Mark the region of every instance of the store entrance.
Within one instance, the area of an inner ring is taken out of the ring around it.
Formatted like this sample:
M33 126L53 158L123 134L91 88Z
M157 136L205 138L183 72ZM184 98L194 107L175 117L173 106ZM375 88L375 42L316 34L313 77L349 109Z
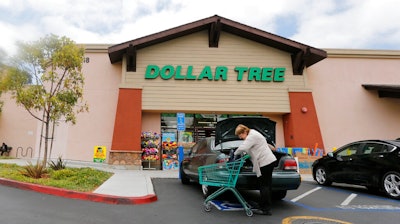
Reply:
M247 115L210 114L184 114L184 131L179 131L177 121L177 113L161 113L161 142L162 164L164 170L179 169L178 154L178 147L182 146L185 154L187 153L193 145L201 139L207 137L215 136L215 130L217 122L230 117L241 116L245 116ZM254 116L261 116L259 115L251 115Z
M207 114L185 114L185 131L178 131L177 117L175 113L171 113L167 114L161 114L161 138L162 142L161 146L162 158L163 159L162 164L164 170L179 169L178 154L178 147L181 146L183 147L184 153L187 153L194 144L201 139L207 137L215 136L215 129L216 123L220 120L227 118L228 117L223 115Z

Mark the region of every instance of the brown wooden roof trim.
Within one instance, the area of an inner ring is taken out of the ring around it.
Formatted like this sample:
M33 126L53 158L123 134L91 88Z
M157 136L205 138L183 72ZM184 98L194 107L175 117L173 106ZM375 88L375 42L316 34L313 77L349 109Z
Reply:
M218 47L221 30L268 46L290 53L292 55L293 73L296 75L301 75L305 67L308 67L326 58L327 54L325 50L314 48L276 35L245 25L216 15L211 17L200 20L160 32L140 38L129 41L109 47L108 52L111 63L121 62L123 57L126 53L129 61L127 65L130 72L131 70L136 68L136 53L132 54L132 46L135 52L140 49L187 35L207 29L209 34L209 47ZM134 62L130 59L135 59Z
M392 98L400 98L400 85L392 85L374 84L362 84L363 87L367 90L376 90L378 93L379 98L385 98L383 97Z

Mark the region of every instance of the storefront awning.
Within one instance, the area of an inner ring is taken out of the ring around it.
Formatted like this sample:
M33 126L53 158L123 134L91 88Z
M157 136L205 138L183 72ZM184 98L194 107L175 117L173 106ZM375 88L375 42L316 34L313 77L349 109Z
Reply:
M381 98L387 97L388 98L400 98L400 85L394 85L376 84L362 84L363 87L367 90L373 90L378 92L378 96Z
M129 41L109 47L108 52L111 63L121 62L125 54L129 59L127 65L127 71L136 71L136 54L137 50L187 35L204 30L208 30L209 42L209 47L213 47L218 48L219 40L221 31L227 32L259 43L290 53L292 57L293 73L296 75L302 75L304 68L312 65L326 58L328 54L324 50L316 48L272 34L216 15L211 17L200 20L170 29L140 38Z

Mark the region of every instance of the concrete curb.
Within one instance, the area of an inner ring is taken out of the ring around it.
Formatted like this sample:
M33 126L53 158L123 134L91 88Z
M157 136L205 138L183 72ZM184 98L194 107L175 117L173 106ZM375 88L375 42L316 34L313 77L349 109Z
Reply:
M179 178L179 172L175 170L173 171L156 171L148 170L144 171L119 169L113 166L102 165L101 167L97 164L83 164L78 162L74 163L70 162L73 167L91 167L113 173L115 174L92 192L81 192L36 184L21 182L0 177L0 184L20 189L34 191L41 193L67 198L103 203L112 204L132 205L139 204L145 204L154 202L158 200L152 181L152 178ZM17 159L12 160L0 160L0 163L12 163L21 165L26 164L26 160ZM307 182L314 181L311 174L305 173L301 173L301 182Z
M46 194L68 198L91 201L95 202L111 204L122 204L126 205L133 204L145 204L157 201L157 196L154 194L150 194L145 196L137 197L123 197L106 195L94 193L82 192L75 191L71 190L67 190L59 188L47 186L38 185L38 184L27 183L6 179L0 177L0 184L7 186L16 188L24 190L28 190Z

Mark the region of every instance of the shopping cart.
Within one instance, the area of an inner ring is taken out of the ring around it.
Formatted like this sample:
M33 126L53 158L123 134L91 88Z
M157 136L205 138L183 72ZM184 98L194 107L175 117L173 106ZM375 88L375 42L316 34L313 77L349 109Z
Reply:
M244 156L236 160L231 162L219 163L208 165L198 167L199 179L199 183L203 185L213 186L216 187L220 187L219 189L207 197L204 202L204 208L207 212L211 211L211 200L212 200L223 193L228 190L232 191L241 204L244 208L247 216L252 216L253 212L249 205L235 187L241 169L246 159L250 158L249 154Z

